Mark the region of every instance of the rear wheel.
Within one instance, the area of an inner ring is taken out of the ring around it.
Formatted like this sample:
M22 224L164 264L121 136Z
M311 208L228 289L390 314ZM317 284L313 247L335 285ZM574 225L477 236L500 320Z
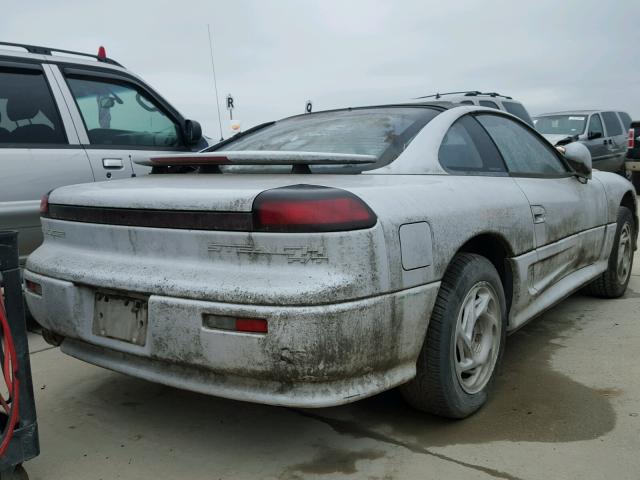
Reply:
M453 418L464 418L476 411L487 401L489 391L494 380L504 346L506 326L506 304L502 283L494 266L485 258L479 255L465 253L455 257L443 279L422 349L417 362L417 376L400 389L407 402L417 409L438 415Z
M635 241L635 228L633 215L629 209L625 207L619 207L617 219L617 227L614 239L614 244L609 258L607 270L590 284L586 288L587 293L596 296L606 298L617 298L623 295L626 290L631 274L633 263L633 253Z

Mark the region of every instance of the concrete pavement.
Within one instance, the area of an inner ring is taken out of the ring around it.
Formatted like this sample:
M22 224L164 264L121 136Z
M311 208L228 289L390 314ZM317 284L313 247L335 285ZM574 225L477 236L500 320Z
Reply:
M494 396L486 408L465 421L451 422L416 412L405 405L395 391L347 406L317 410L302 410L263 406L204 396L145 382L95 367L63 355L34 335L31 339L32 360L41 438L42 455L25 465L32 480L189 479L268 479L272 480L333 479L596 479L636 480L640 478L640 255L636 255L634 273L626 297L618 300L600 300L576 294L508 338L503 367Z

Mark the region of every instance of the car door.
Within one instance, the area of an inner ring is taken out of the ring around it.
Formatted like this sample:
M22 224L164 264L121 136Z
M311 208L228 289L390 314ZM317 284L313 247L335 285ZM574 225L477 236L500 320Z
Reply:
M529 127L504 116L484 114L476 116L497 145L510 173L529 201L533 220L537 260L533 267L533 282L531 286L534 295L539 296L552 289L555 284L576 270L595 263L603 246L606 214L606 202L604 190L601 184L595 181L581 182L568 168L558 152Z
M42 232L40 223L39 206L41 197L53 189L63 185L92 182L93 174L85 152L81 146L57 85L47 74L46 69L39 63L14 59L0 63L0 230L17 230L21 263L42 242Z
M606 171L615 172L622 172L624 164L624 159L626 152L626 131L624 130L616 112L610 111L602 112L602 116L607 134L607 148L609 153L609 157L606 163Z
M585 137L582 142L589 150L591 154L593 168L604 170L606 159L609 157L608 140L605 136L605 133L601 117L598 113L595 113L590 116Z
M74 68L64 68L59 77L63 83L62 89L67 95L77 123L79 127L79 137L90 159L97 181L129 177L148 172L150 168L135 164L135 160L177 151L189 151L183 140L179 121L170 109L140 82L127 76L101 72L97 70L86 70Z

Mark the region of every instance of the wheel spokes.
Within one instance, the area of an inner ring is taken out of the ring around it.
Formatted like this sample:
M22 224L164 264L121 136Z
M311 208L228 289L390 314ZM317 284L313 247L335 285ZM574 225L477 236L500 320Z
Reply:
M483 388L492 375L500 343L500 314L496 296L489 285L483 282L473 287L468 293L460 310L455 336L455 358L457 375L462 387L471 394Z

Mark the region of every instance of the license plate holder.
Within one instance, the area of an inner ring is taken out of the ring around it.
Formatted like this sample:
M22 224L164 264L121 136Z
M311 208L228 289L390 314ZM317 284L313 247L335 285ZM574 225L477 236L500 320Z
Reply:
M122 294L117 292L95 291L94 306L93 335L114 339L141 346L145 346L148 321L148 298L142 295Z

